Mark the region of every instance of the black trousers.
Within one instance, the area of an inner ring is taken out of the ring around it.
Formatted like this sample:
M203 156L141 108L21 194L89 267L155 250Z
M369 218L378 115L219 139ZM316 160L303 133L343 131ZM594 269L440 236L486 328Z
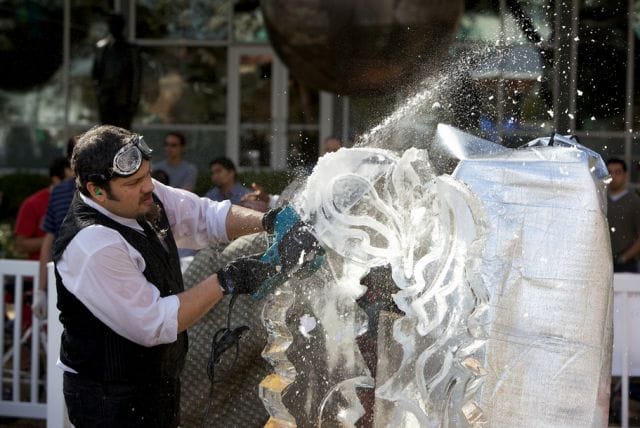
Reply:
M638 262L634 259L623 264L617 263L614 262L614 272L638 272Z
M69 372L65 372L63 380L63 390L70 421L77 428L106 428L123 427L176 428L179 424L180 384L179 379L138 384L97 382Z

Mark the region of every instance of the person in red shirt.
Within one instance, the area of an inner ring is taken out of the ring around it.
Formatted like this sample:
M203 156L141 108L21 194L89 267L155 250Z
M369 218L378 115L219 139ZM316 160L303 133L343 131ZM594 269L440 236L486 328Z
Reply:
M51 183L49 186L38 191L28 197L22 202L17 215L14 232L16 249L21 252L27 254L28 260L39 260L40 250L45 233L42 229L42 225L46 212L49 199L50 191L59 182L72 175L68 159L62 157L54 160L50 166L49 171L49 175Z

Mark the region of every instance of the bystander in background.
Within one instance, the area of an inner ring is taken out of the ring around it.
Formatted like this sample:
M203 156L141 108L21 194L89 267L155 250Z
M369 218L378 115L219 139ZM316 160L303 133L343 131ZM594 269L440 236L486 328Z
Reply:
M169 177L167 173L163 170L161 169L156 169L158 170L153 170L151 174L153 178L162 183L162 184L169 185Z
M240 204L242 197L252 190L244 186L238 181L236 168L233 162L229 158L221 157L215 159L210 162L209 169L211 173L211 181L214 187L207 192L205 196L215 201L229 200L236 205Z
M178 188L193 191L197 180L197 169L195 165L183 159L186 144L186 140L184 135L178 132L171 132L165 135L164 143L166 159L158 162L154 162L153 167L154 170L163 170L169 177L169 185Z
M75 177L69 177L54 186L51 192L44 221L42 228L45 233L40 249L39 286L34 292L32 308L34 314L40 319L45 319L47 315L47 265L52 259L52 249L54 240L66 215L76 190ZM76 142L80 135L69 138L67 142L67 160L70 160Z
M52 188L63 180L72 176L68 158L61 157L54 160L49 167L49 171L50 185L36 192L25 199L20 206L16 219L14 232L16 249L21 252L26 254L29 260L39 260L40 256L40 251L45 234L43 227L44 218L46 213L50 195Z
M626 164L622 159L613 158L606 161L611 179L608 190L608 201L607 216L610 233L614 272L638 272L637 258L640 253L640 197L633 191L627 190L628 172Z

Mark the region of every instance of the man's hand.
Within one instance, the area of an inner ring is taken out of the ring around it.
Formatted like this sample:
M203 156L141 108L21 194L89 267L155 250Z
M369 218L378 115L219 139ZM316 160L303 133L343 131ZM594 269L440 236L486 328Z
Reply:
M281 207L269 210L264 214L262 218L262 222L263 230L272 235L275 231L277 215L284 209Z
M241 198L239 205L258 211L265 212L269 209L270 195L265 190L262 186L252 183L253 191L246 194Z
M43 320L47 318L47 292L42 289L35 289L33 297L33 302L31 307L34 314L38 319Z
M241 258L229 263L223 268L217 272L218 280L223 290L223 293L232 295L239 294L251 294L257 291L266 280L274 276L278 273L276 267L268 263L260 261L258 256Z
M270 196L268 192L264 188L264 187L253 182L251 185L253 192L246 193L241 199L241 201L261 201L267 204L269 203Z

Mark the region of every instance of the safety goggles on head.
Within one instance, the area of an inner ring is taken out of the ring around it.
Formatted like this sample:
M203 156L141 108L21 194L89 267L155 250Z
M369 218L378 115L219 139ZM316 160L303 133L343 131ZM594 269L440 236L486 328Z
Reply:
M137 172L142 163L143 159L149 160L151 158L152 150L145 142L142 136L135 134L129 143L120 148L113 158L113 164L111 170L111 175L119 175L117 176L127 177Z

